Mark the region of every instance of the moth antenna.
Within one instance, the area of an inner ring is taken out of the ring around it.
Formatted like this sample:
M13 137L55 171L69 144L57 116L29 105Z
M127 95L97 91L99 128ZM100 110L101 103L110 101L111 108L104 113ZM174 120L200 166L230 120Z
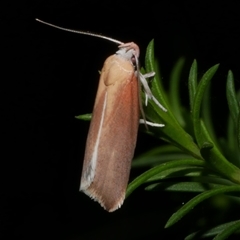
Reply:
M124 43L113 38L102 35L89 32L82 31L76 30L65 28L49 23L36 18L35 20L41 23L52 27L55 28L65 31L79 34L92 36L95 37L105 39L109 41L113 42L120 45L124 44Z

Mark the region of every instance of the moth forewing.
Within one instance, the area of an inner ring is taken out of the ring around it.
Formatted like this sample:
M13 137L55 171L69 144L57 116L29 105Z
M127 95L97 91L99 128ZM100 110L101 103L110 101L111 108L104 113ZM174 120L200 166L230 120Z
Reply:
M138 81L135 72L134 67L131 62L117 55L112 55L105 62L102 70L91 122L87 140L84 161L80 190L84 191L89 196L100 203L106 210L113 211L120 207L124 201L126 188L128 183L131 163L135 150L139 120Z

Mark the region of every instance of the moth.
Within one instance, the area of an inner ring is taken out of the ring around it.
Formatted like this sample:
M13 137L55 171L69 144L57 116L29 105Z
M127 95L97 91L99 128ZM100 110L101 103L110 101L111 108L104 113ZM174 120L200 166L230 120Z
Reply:
M87 139L84 159L80 186L80 190L96 201L100 203L103 208L110 212L112 212L119 208L123 203L130 174L131 162L133 157L137 139L138 128L140 123L157 127L163 127L164 124L153 123L146 121L143 111L141 111L144 118L140 120L140 109L142 110L140 97L141 83L145 96L145 104L147 105L149 99L155 102L156 105L164 111L167 111L158 101L153 95L148 85L146 78L154 76L154 72L149 73L142 75L139 69L139 59L140 51L138 45L132 42L128 43L124 43L114 39L102 35L68 29L44 22L36 18L37 21L62 30L102 38L117 43L119 49L115 54L108 57L105 61L101 72L100 79L94 106L89 130Z

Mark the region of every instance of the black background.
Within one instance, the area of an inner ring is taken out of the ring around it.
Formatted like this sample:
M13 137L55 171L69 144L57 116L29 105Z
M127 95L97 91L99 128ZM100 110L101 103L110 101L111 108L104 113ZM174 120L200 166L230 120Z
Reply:
M33 19L38 18L63 27L101 33L124 42L133 41L139 44L141 51L141 62L143 62L146 46L151 39L155 38L155 53L159 60L164 83L167 87L170 70L179 57L186 57L186 74L194 58L199 62L199 76L214 64L221 63L220 68L213 81L214 94L213 96L214 110L220 119L226 110L225 87L227 71L232 68L236 81L236 86L239 86L239 49L240 19L238 3L190 1L143 1L69 1L10 1L0 4L1 55L0 75L1 107L0 111L1 121L1 197L2 201L0 219L3 239L161 239L167 239L177 233L179 239L191 230L181 225L163 231L164 224L170 215L185 201L191 196L185 195L176 199L176 195L168 193L147 193L140 189L128 199L120 210L110 214L105 211L83 194L78 192L84 149L89 123L76 120L73 116L91 112L98 83L99 74L104 60L116 51L116 45L105 40L64 32L39 23ZM136 155L160 142L140 133L136 151ZM220 121L215 125L221 137L224 126ZM182 90L187 91L187 75L183 75ZM132 177L139 173L133 170Z

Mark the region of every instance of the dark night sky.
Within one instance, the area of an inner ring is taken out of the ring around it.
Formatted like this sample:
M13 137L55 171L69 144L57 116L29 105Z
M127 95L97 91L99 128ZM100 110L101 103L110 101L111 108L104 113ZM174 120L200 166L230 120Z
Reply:
M146 46L151 39L155 39L155 51L160 63L163 79L166 85L172 67L179 57L186 56L186 72L195 57L199 64L199 76L215 64L222 64L212 85L217 91L215 102L225 101L224 88L228 69L232 69L236 79L236 85L239 86L240 18L238 6L227 2L207 3L200 1L160 1L156 6L156 1L78 1L74 0L62 1L42 1L9 1L4 5L0 3L1 55L1 95L1 164L2 180L1 197L3 201L0 218L4 239L58 239L128 239L146 239L151 231L154 237L172 233L162 230L169 215L161 215L165 208L160 203L168 202L168 196L159 196L159 194L138 192L127 200L121 210L111 214L106 213L95 203L78 191L84 149L89 123L73 119L76 115L91 112L97 87L100 70L105 59L116 51L116 46L104 40L64 32L38 23L33 19L38 18L64 27L101 33L115 38L124 42L131 41L138 43L141 49L141 59L143 63ZM146 143L152 140L140 133L137 149L137 153L148 149L151 145ZM187 88L187 79L183 79L183 88ZM178 203L181 204L182 200L178 198ZM139 199L143 195L144 200ZM154 221L148 219L159 219Z

